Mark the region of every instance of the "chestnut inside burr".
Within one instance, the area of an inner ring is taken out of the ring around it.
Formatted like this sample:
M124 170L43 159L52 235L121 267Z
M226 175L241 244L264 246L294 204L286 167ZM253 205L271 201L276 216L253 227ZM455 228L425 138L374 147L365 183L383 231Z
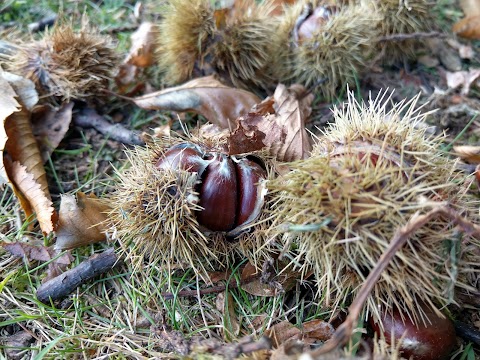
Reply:
M199 205L204 209L196 214L199 224L209 231L235 233L237 228L242 228L251 223L258 217L263 201L262 187L261 183L266 177L265 167L261 160L253 156L231 156L217 152L210 151L192 143L183 143L170 147L156 163L156 168L164 170L183 170L198 174L198 182L197 189L199 196Z

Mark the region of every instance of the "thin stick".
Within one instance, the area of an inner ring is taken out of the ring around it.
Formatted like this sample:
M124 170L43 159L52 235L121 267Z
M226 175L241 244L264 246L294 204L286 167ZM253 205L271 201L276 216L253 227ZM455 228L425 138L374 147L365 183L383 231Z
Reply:
M416 39L427 38L443 38L447 37L447 35L443 33L433 31L431 32L422 32L408 33L394 34L381 37L377 38L379 42L395 41L400 41Z
M132 131L124 127L120 124L113 124L99 114L94 110L90 108L86 108L75 114L73 119L76 126L87 128L93 128L99 132L107 136L111 139L129 145L144 145L145 143L137 132Z
M117 261L117 256L115 253L113 248L109 248L102 253L93 255L73 269L69 270L54 278L46 282L39 287L36 294L38 300L46 304L64 298L74 291L79 286L89 281L95 277L108 271L113 268Z
M417 230L439 215L443 215L462 228L465 233L480 238L480 226L474 224L460 215L452 209L446 206L439 205L424 215L420 215L417 211L405 225L397 230L388 247L382 255L379 260L366 279L349 308L349 314L346 319L337 329L332 338L327 341L324 346L310 353L313 358L322 354L327 353L347 343L352 335L354 327L365 303L373 288L383 272L398 251Z

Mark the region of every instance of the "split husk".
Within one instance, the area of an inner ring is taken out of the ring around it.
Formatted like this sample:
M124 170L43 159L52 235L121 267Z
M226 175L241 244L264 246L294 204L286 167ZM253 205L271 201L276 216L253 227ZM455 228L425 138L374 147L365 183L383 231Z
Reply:
M15 50L5 63L6 67L12 72L30 79L35 83L37 91L48 100L55 101L56 99L68 101L69 99L90 100L103 96L98 90L107 87L119 62L119 57L115 51L113 42L111 38L101 34L84 19L81 27L78 31L74 30L73 25L66 22L60 23L47 32L43 39L36 41L25 42L15 46Z
M163 19L159 25L158 48L158 61L160 66L164 71L165 81L170 84L175 84L189 80L193 77L216 73L227 82L237 87L267 88L272 84L272 75L271 62L278 52L279 43L276 31L277 19L269 14L275 8L267 1L259 5L252 1L247 1L237 4L231 9L224 9L214 10L209 0L171 0L165 10Z
M221 151L222 145L213 141L191 137L187 139L178 137L166 137L153 141L145 148L137 148L127 151L129 167L122 171L118 171L118 185L109 200L113 207L111 216L116 236L130 261L141 260L136 264L141 265L143 261L157 262L165 266L173 266L185 269L193 268L203 276L208 271L226 268L239 254L242 259L246 257L256 265L269 255L269 248L265 246L265 227L269 225L265 214L261 213L258 219L244 227L241 232L232 235L228 233L207 231L199 225L195 213L202 210L198 203L197 185L199 182L197 174L183 170L159 169L154 165L172 145L187 141ZM266 163L268 177L273 173L267 159ZM265 158L262 154L256 153L260 157Z
M357 78L367 67L367 62L372 56L375 49L378 34L378 24L382 19L380 15L370 3L352 4L344 4L340 2L330 2L318 1L301 1L286 10L279 32L284 38L283 42L288 45L284 56L276 67L279 78L283 81L296 82L308 87L318 87L318 91L326 98L333 99L339 89L345 89L347 84L354 87ZM313 15L315 11L320 9L329 14L310 24L309 32L304 32L302 28Z

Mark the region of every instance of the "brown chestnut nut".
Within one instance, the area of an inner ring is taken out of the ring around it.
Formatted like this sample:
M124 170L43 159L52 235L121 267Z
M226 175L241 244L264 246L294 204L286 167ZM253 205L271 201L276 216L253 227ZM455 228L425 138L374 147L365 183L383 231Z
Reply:
M418 320L419 324L415 325L406 315L403 320L399 311L395 310L391 313L385 313L382 319L383 332L379 323L375 323L370 318L370 322L377 335L384 337L387 343L391 343L392 339L392 335L396 342L401 340L402 342L399 349L403 357L418 360L439 360L448 358L456 343L455 329L453 323L450 319L440 317L427 307L422 305L422 308L425 313L425 324L422 320Z
M266 178L266 171L262 165L260 160L252 157L230 156L218 152L208 151L195 144L183 143L170 147L156 163L157 169L179 169L197 173L199 184L197 188L199 195L198 205L202 207L202 211L197 212L196 216L199 223L208 230L226 232L232 236L241 232L242 228L251 223L258 217L263 201L263 195L261 182Z

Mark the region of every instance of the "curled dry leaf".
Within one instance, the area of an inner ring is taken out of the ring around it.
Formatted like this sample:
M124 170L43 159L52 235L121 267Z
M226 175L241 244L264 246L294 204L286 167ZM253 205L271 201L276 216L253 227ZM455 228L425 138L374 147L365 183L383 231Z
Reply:
M57 276L65 270L68 265L70 265L73 260L72 255L68 252L66 252L60 256L58 252L51 247L47 247L42 244L37 244L21 242L16 242L10 243L2 242L0 245L7 251L14 256L25 258L28 261L38 261L45 262L50 261L48 265L46 277L41 281L46 281Z
M72 118L72 111L74 104L72 101L61 105L60 108L53 108L49 105L45 105L34 109L32 116L32 127L33 133L37 141L43 161L43 163L47 162L49 157L58 146L64 137L69 128Z
M460 6L462 9L466 17L470 16L479 15L480 15L480 2L477 0L460 0Z
M155 41L157 34L156 35L157 30L155 25L149 22L143 22L139 27L131 36L131 45L130 50L124 62L139 67L148 67L154 63Z
M480 39L480 15L476 15L474 16L470 16L463 19L459 21L453 25L452 30L455 33L459 36L472 40L476 40Z
M480 69L471 69L468 71L446 72L446 76L447 84L449 88L455 89L462 86L461 94L466 95L470 92L471 85L480 78Z
M8 139L5 145L5 152L3 158L8 177L12 183L15 193L20 200L23 209L28 218L35 212L42 231L47 234L54 230L55 211L53 207L48 187L47 177L43 166L43 162L38 145L32 131L30 120L30 112L23 107L19 112L15 112L6 119L4 126Z
M460 157L463 160L469 163L475 164L479 164L480 162L480 146L463 145L461 146L454 146L453 149L456 155Z
M335 331L334 327L329 323L319 319L313 319L315 320L308 321L302 324L302 333L304 337L311 339L315 341L326 341L330 339L333 335Z
M14 74L7 72L3 72L2 75L9 83L14 90L21 103L27 110L31 111L37 103L39 99L34 83L30 80Z
M229 153L234 153L258 150L264 146L269 148L270 154L280 161L290 161L302 159L308 156L312 148L311 139L306 130L305 123L311 112L311 104L313 100L313 94L308 94L303 86L295 85L289 88L279 83L272 98L268 98L256 106L246 115L238 119L236 128L229 140Z
M190 111L194 112L203 116L210 122L218 125L223 128L230 129L236 128L234 122L239 116L244 114L254 105L261 101L257 96L247 91L226 86L219 81L213 76L209 76L190 81L180 86L170 88L132 99L135 104L144 109L151 110L170 110L179 112Z
M235 302L233 297L230 292L222 292L217 295L216 302L216 306L218 310L222 313L223 326L224 332L224 336L225 340L231 340L235 339L240 332L240 324L237 318L235 311Z
M301 276L301 274L292 270L291 268L285 269L285 264L276 262L275 274L269 274L269 277L272 277L271 281L266 282L263 278L264 276L258 278L252 281L248 281L240 286L245 291L256 296L274 296L281 292L287 291L291 289L295 286L296 282ZM259 270L255 266L250 263L248 263L242 271L241 278L244 281L248 279L254 278Z
M3 159L3 154L6 142L7 142L7 135L4 124L6 120L12 113L16 112L20 109L20 105L15 98L17 96L15 91L8 81L5 79L4 74L0 67L0 120L1 124L0 129L0 185L8 182L8 177L4 166Z
M291 339L297 339L301 336L301 331L291 323L286 320L272 326L271 328L265 331L265 335L269 337L272 341L272 347L277 348L282 344Z
M30 122L30 110L38 100L38 95L35 90L33 82L13 74L2 72L0 76L10 84L4 90L7 98L12 95L11 90L15 91L21 110L12 113L4 119L0 138L2 165L9 181L28 218L35 212L42 231L47 234L53 231L56 214L51 201L46 175L38 146L33 134ZM11 109L12 105L7 103L7 114Z
M106 213L111 210L109 206L96 197L93 193L88 196L81 192L79 192L76 199L74 195L62 195L59 213L58 229L56 230L57 238L55 249L70 249L97 242L106 240L105 229L106 231L105 221L107 217Z
M38 181L34 174L28 171L27 167L21 164L17 161L13 162L7 161L6 166L7 172L11 181L13 190L19 201L27 217L35 213L40 227L44 233L48 234L54 231L56 214L49 193L45 191Z

